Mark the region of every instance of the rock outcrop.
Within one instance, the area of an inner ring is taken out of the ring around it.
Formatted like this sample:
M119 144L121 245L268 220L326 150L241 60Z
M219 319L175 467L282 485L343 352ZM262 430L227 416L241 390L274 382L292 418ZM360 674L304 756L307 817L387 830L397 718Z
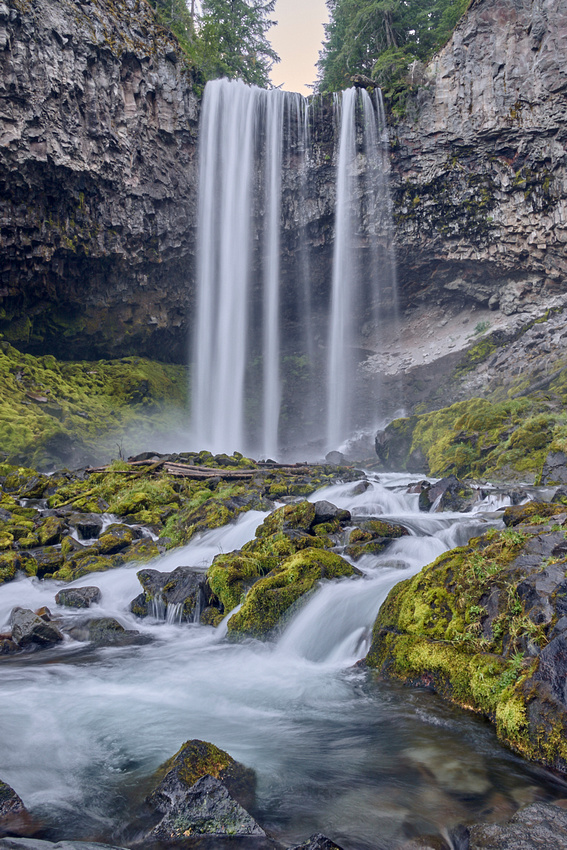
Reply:
M0 106L2 114L0 141L1 250L0 291L3 337L28 350L87 357L108 356L113 352L159 354L159 359L184 359L185 343L184 325L188 307L187 278L191 276L195 194L195 151L198 116L198 99L174 37L158 25L146 0L85 0L39 1L7 0L0 4Z

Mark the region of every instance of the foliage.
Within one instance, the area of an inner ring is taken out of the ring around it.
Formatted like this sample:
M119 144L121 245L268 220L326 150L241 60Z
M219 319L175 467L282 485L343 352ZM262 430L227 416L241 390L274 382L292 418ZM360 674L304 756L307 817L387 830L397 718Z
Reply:
M193 0L190 12L184 0L155 0L156 11L161 21L174 32L191 65L198 71L203 82L209 79L225 77L268 88L271 66L280 59L269 43L266 34L273 22L270 17L275 5L275 0L201 0L202 14L197 17Z
M425 61L448 40L457 22L467 7L470 0L381 0L327 0L331 20L326 26L326 40L320 53L318 91L326 92L349 87L351 76L358 73L373 77L382 87L385 95L398 109L402 109L409 90L419 83L419 64Z

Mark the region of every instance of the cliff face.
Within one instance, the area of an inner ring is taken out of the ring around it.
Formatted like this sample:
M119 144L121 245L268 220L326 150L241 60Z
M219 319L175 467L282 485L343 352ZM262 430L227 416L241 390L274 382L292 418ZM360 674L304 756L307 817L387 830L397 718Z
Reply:
M424 71L422 84L406 119L393 132L393 185L401 288L406 302L425 296L429 299L484 305L508 314L521 310L526 303L565 290L567 281L567 60L567 7L562 0L474 0L448 44Z
M173 38L158 26L147 0L0 0L0 331L10 341L33 352L48 351L65 357L143 354L184 362L193 297L199 100ZM449 43L425 70L415 69L421 84L404 120L392 128L391 172L401 299L408 318L434 306L439 315L423 319L429 326L467 309L495 324L566 291L567 274L567 8L562 0L474 0ZM288 168L283 185L282 289L289 294L283 309L293 323L302 232L308 236L315 298L325 309L331 276L337 140L331 98L313 103L311 135L313 143L306 177ZM411 359L398 359L389 372L431 362L438 354L421 346L425 334L416 323ZM439 350L441 356L469 344L450 323ZM370 251L371 237L358 234L361 256ZM377 361L370 369L390 368Z
M10 341L34 351L47 350L63 356L110 356L117 353L158 353L161 359L184 359L185 336L180 330L187 313L187 278L192 272L198 101L173 39L155 23L153 12L145 0L50 0L9 0L0 3L0 222L0 329Z

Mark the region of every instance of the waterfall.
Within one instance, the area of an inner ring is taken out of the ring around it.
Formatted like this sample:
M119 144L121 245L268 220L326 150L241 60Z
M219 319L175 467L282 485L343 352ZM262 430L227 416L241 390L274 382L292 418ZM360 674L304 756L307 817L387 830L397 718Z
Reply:
M381 294L396 290L387 176L387 135L380 100L354 88L330 98L304 98L297 94L262 90L237 81L215 80L206 85L201 121L199 157L199 211L197 245L197 307L192 346L192 435L196 446L218 452L239 450L269 457L311 444L317 454L339 447L357 427L373 427L380 411L375 384L362 387L358 365L375 343L382 313ZM326 215L333 227L315 230Z

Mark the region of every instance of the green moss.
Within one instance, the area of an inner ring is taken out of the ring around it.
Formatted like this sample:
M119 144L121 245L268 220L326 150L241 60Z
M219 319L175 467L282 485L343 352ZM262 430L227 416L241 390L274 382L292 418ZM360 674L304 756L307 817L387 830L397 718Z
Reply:
M290 556L265 577L257 581L248 592L240 610L228 620L228 632L230 637L243 636L266 637L277 628L293 606L322 580L353 576L359 572L342 558L334 553L319 549L307 548Z
M73 447L81 446L84 453L102 457L109 457L123 441L126 431L137 431L136 439L129 439L129 451L135 451L144 448L152 431L158 428L174 428L181 425L182 416L180 412L186 405L186 375L183 367L169 366L134 357L113 361L81 362L77 363L59 362L52 356L38 357L20 352L6 342L0 346L0 443L5 456L11 463L25 463L40 468L61 465Z
M220 601L226 613L230 611L242 601L247 590L263 573L264 566L262 560L256 557L248 556L238 552L229 554L216 556L207 573L208 580L210 588Z

